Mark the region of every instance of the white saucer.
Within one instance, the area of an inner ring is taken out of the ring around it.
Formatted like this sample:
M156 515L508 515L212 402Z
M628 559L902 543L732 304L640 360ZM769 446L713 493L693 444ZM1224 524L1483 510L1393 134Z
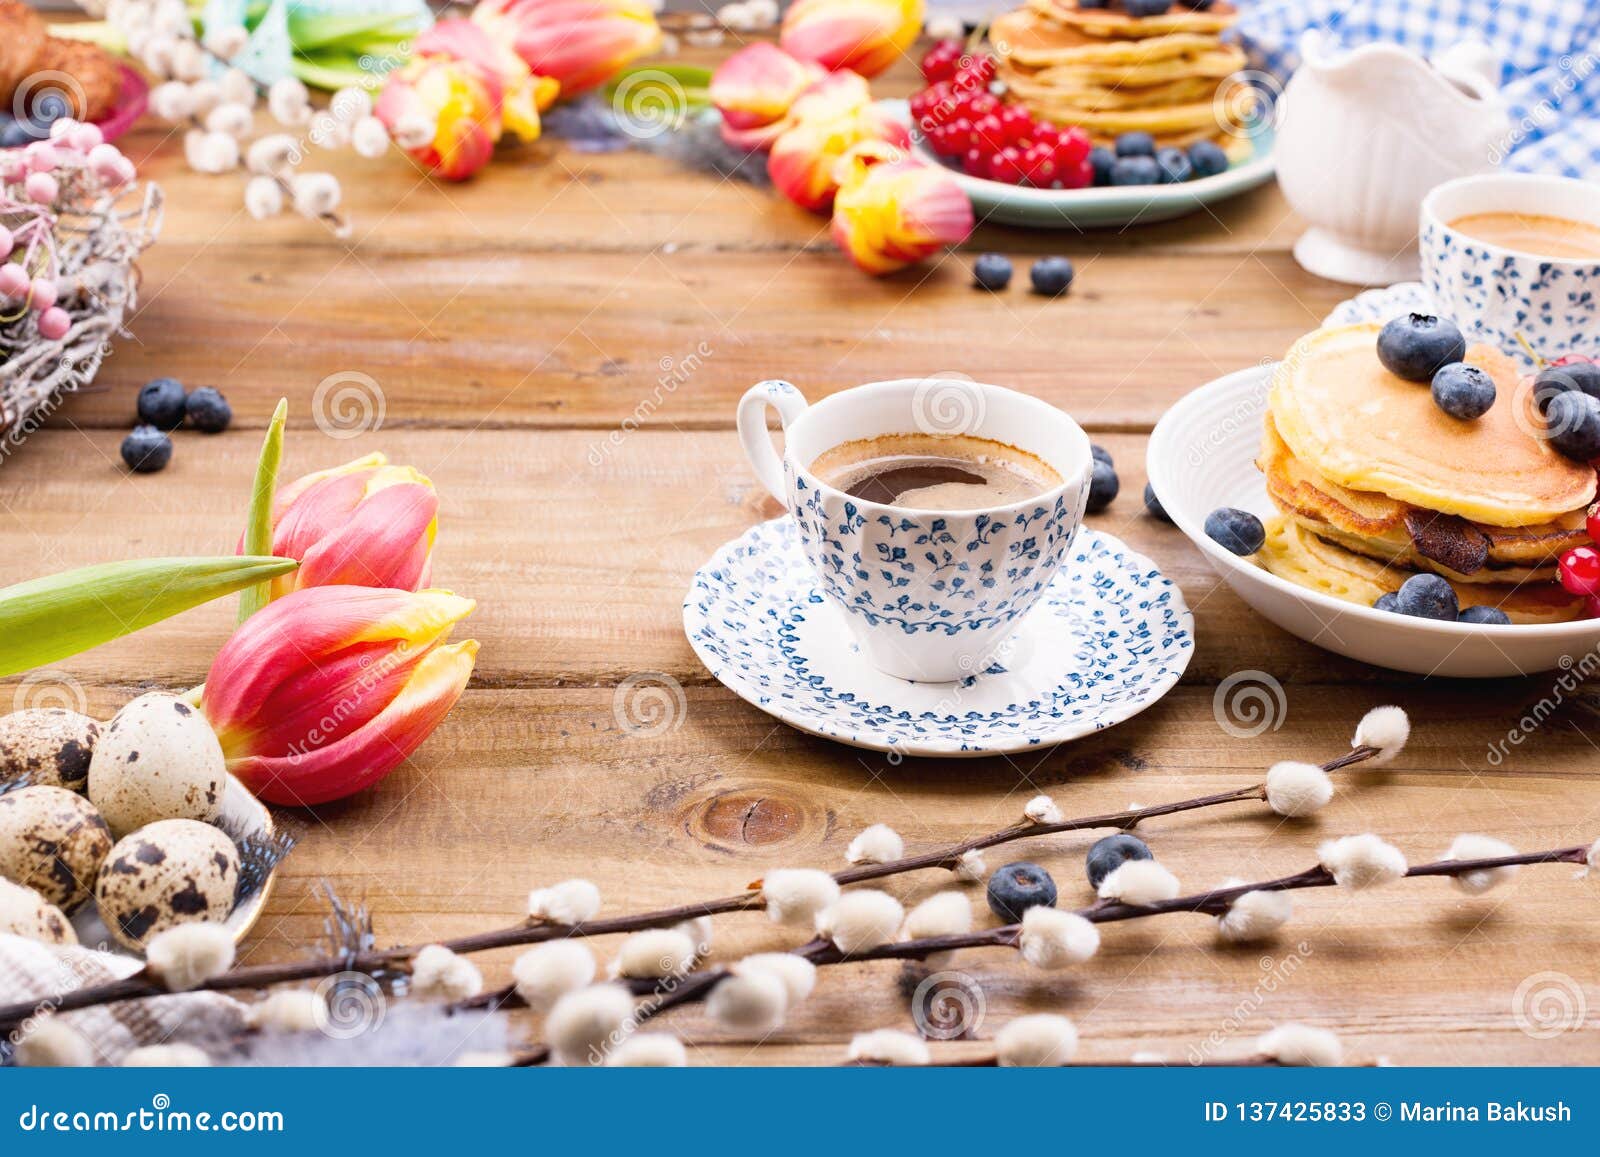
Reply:
M714 676L742 699L801 730L863 748L919 756L974 756L1003 754L1062 743L1122 722L1159 700L1179 679L1193 652L1193 620L1180 591L1152 562L1110 535L1083 528L1054 582L997 663L977 676L955 683L913 683L879 672L864 661L839 608L825 596L798 544L793 521L786 516L754 527L721 549L696 572L683 609L688 641Z
M1332 326L1375 322L1386 323L1394 318L1413 313L1438 315L1441 311L1438 302L1422 283L1411 280L1368 290L1342 302L1332 310L1324 320L1323 326Z

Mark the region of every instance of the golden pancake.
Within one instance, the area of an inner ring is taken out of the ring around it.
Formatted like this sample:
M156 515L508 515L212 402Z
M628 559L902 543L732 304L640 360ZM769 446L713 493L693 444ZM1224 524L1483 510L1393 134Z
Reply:
M1310 529L1368 557L1432 570L1465 581L1521 581L1554 578L1554 562L1561 552L1588 542L1584 510L1572 511L1551 522L1514 528L1495 527L1449 516L1433 517L1413 506L1374 492L1352 490L1329 481L1294 456L1280 436L1269 412L1263 424L1262 450L1257 460L1274 503Z
M1134 66L1216 50L1220 43L1215 36L1180 34L1149 38L1137 41L1107 42L1051 22L1026 9L1018 9L996 18L989 27L989 40L997 60L1027 67L1040 68L1066 64L1086 64L1110 66Z
M1266 541L1255 557L1259 566L1291 583L1349 602L1369 607L1382 595L1396 590L1416 572L1397 566L1383 564L1346 550L1311 533L1295 523L1279 516L1268 520ZM1545 582L1522 584L1463 584L1451 581L1461 607L1488 605L1504 611L1513 623L1544 624L1572 621L1583 616L1583 599L1568 594L1556 583Z
M1076 83L1141 87L1200 77L1222 79L1231 76L1246 65L1246 57L1242 50L1232 45L1218 45L1213 48L1141 63L1119 64L1066 63L1034 68L1011 65L1011 73L1033 83L1049 85L1068 85Z
M1321 329L1302 338L1273 373L1268 407L1279 434L1297 459L1329 481L1353 490L1378 493L1411 505L1497 527L1528 527L1551 522L1594 501L1596 474L1588 465L1567 460L1533 433L1541 425L1529 391L1521 389L1515 363L1498 351L1482 345L1470 348L1466 359L1492 376L1499 395L1485 416L1470 422L1448 417L1433 402L1427 385L1404 381L1384 369L1376 355L1377 323Z
M1227 30L1237 21L1237 11L1231 5L1219 0L1206 12L1177 7L1161 15L1134 17L1119 9L1079 9L1076 0L1027 0L1031 9L1053 22L1082 31L1089 35L1109 39L1136 39L1178 33L1205 34L1215 35Z
M1058 123L1081 126L1092 135L1113 137L1129 131L1145 131L1157 136L1187 136L1191 139L1217 134L1220 129L1213 101L1209 99L1157 108L1142 108L1098 111L1086 108L1070 99L1064 99L1053 94L1029 97L1024 101L1031 113Z
M1216 90L1218 82L1214 78L1194 77L1149 86L1103 85L1087 82L1063 82L1057 79L1044 84L1011 73L1004 76L1011 94L1025 103L1063 101L1094 112L1125 109L1160 108L1210 97Z

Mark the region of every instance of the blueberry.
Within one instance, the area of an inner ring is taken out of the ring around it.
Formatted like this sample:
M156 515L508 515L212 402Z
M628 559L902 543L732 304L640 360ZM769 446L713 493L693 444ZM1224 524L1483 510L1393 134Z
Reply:
M1042 295L1052 297L1065 293L1073 281L1075 271L1071 261L1064 257L1046 257L1034 262L1030 270L1030 277L1034 291Z
M1193 167L1187 154L1181 149L1168 147L1159 150L1155 159L1161 173L1161 183L1182 183L1191 179L1194 175Z
M1154 157L1156 150L1154 138L1149 132L1131 131L1122 134L1115 139L1115 153L1118 158L1137 156Z
M1013 275L1013 267L1011 261L1001 254L987 253L978 257L973 267L974 283L976 287L996 292L1006 289Z
M198 387L189 395L187 403L187 416L191 426L203 433L213 434L225 431L233 419L231 408L222 394L214 387Z
M1153 157L1143 156L1118 157L1112 166L1109 181L1111 186L1122 187L1155 185L1161 182L1161 168Z
M158 378L150 381L140 390L137 401L137 411L140 422L165 430L174 430L184 422L187 395L181 383L171 378Z
M1173 520L1161 503L1152 485L1148 482L1144 488L1143 501L1148 513L1159 520L1172 525Z
M1499 608L1483 605L1475 605L1461 610L1458 616L1458 622L1482 625L1509 625L1511 621L1506 613Z
M13 120L7 120L0 128L0 148L11 148L23 146L36 139L28 122Z
M1124 863L1130 860L1153 860L1155 857L1146 843L1129 833L1118 833L1100 839L1090 847L1086 860L1086 871L1090 886L1097 890L1105 878Z
M1474 420L1488 412L1495 402L1496 388L1490 375L1478 367L1456 362L1441 367L1432 378L1431 391L1434 402L1444 413L1461 420Z
M1569 390L1551 399L1546 410L1546 438L1559 452L1574 460L1588 462L1600 456L1600 402L1579 390Z
M1385 612L1398 613L1397 602L1397 594L1393 592L1385 592L1374 601L1373 608Z
M1213 141L1201 139L1190 146L1188 155L1196 177L1214 176L1227 171L1230 166L1230 161L1225 151Z
M1397 593L1395 609L1398 613L1417 617L1449 621L1455 621L1459 610L1457 597L1451 585L1443 578L1437 575L1424 573L1413 575L1404 582Z
M1097 513L1105 509L1118 494L1120 487L1120 481L1113 467L1106 462L1096 459L1093 466L1086 509L1087 513Z
M1408 381L1428 382L1443 365L1464 360L1466 353L1466 342L1457 326L1451 321L1424 314L1413 313L1404 317L1393 319L1383 327L1377 340L1377 353L1380 361L1390 372Z
M1004 865L992 874L987 884L987 898L989 906L997 917L1009 924L1020 922L1026 909L1037 906L1054 906L1057 899L1057 888L1048 872L1032 862L1015 862Z
M1096 146L1091 149L1089 156L1092 175L1093 186L1100 187L1109 185L1112 168L1117 155L1110 149L1104 146Z
M1076 7L1080 9L1091 10L1103 9L1107 7L1109 0L1078 0Z
M1223 507L1213 511L1206 518L1204 528L1208 537L1236 555L1249 556L1259 550L1265 541L1265 529L1259 518L1248 512L1234 508Z
M171 439L165 432L151 425L141 424L133 429L121 443L120 452L125 463L133 471L143 473L157 472L165 468L171 460L173 448Z
M1114 467L1115 463L1112 455L1103 447L1097 444L1091 444L1090 448L1092 458L1096 461L1103 462L1108 466Z
M1161 15L1169 11L1172 5L1172 0L1124 0L1123 9L1129 17L1140 18Z
M1535 377L1533 387L1535 401L1542 413L1547 412L1549 404L1557 394L1575 390L1600 398L1600 366L1583 363L1572 363L1564 366L1549 366L1541 370Z

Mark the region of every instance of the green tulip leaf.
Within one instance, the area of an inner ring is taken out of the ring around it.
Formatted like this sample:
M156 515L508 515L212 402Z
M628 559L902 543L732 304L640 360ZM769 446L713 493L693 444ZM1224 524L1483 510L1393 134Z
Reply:
M272 556L272 514L277 476L282 457L284 434L288 406L287 399L280 399L268 426L258 460L244 538L243 553L252 556ZM270 601L270 583L263 582L241 591L237 622L241 624Z

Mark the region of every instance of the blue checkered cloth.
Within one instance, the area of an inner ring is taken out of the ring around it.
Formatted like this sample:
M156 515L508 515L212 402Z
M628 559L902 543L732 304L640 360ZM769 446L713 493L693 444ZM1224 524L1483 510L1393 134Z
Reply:
M1600 179L1600 0L1236 0L1241 12L1237 31L1255 66L1285 78L1296 66L1301 33L1321 29L1335 47L1352 48L1371 42L1392 42L1430 57L1465 39L1486 42L1503 61L1501 84L1517 139L1505 167Z

